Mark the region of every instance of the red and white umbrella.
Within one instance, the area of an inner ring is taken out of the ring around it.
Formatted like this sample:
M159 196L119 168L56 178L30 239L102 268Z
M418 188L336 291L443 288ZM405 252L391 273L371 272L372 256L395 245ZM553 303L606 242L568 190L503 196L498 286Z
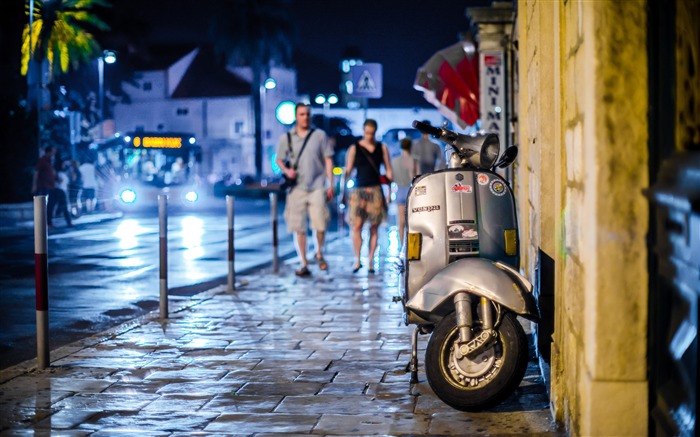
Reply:
M474 125L479 118L479 76L478 55L473 44L469 41L463 41L436 52L418 71L414 83L414 88L423 92L426 100L435 106L444 116L464 129L469 126Z

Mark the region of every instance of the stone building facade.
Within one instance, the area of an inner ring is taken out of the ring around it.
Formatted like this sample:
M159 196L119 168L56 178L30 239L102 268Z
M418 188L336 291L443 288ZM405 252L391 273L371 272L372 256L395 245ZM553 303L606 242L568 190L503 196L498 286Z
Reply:
M551 260L554 330L551 339L551 400L553 415L573 436L648 435L652 423L653 391L648 376L650 371L649 328L650 297L655 294L650 261L654 256L648 235L655 224L649 200L644 194L654 182L659 159L681 149L696 149L700 143L700 104L698 2L678 0L657 5L641 0L616 1L522 0L517 3L516 34L518 75L516 132L520 153L514 178L520 213L522 266L529 277L542 279L543 260ZM671 8L675 53L668 55L671 65L660 64L656 58L649 59L650 49L657 41L657 12ZM656 115L670 109L672 131L655 135ZM659 86L656 78L668 69L675 72L669 86ZM668 100L668 106L656 106L658 95ZM668 144L657 144L664 134L669 138Z

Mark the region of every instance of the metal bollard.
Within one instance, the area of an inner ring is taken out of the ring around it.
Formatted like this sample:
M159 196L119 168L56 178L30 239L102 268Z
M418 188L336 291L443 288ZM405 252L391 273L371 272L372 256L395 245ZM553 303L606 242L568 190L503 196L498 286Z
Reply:
M235 259L234 236L234 210L235 200L233 196L227 195L226 198L228 225L228 291L235 291L235 267L234 263Z
M279 271L278 248L278 236L277 215L278 217L277 208L277 193L270 193L271 211L272 228L273 238L273 272L277 273Z
M160 269L160 319L168 319L168 292L167 269L167 202L168 196L163 194L158 195L159 215L159 235Z
M40 370L46 369L50 364L49 337L48 326L49 328L48 313L48 258L47 241L48 237L47 222L47 201L48 197L44 195L34 196L34 226L35 248L35 274L37 341L37 363Z

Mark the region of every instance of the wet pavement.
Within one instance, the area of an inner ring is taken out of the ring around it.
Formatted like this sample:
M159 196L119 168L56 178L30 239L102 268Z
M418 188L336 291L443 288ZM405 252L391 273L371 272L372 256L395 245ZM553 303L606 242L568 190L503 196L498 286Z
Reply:
M329 243L328 254L329 272L321 272L312 264L313 277L304 280L293 275L295 264L283 264L278 275L267 269L237 279L246 283L233 292L218 287L191 297L171 297L169 319L161 324L158 311L51 352L51 369L36 370L36 359L0 371L0 436L53 434L70 436L139 434L152 436L207 435L267 436L272 435L561 435L552 422L545 388L532 355L527 374L516 393L495 409L477 413L459 412L439 401L426 381L421 362L428 337L419 338L419 383L411 388L406 368L410 355L411 328L402 324L400 304L392 303L398 278L386 248L382 248L377 274L369 275L366 268L353 275L348 237Z

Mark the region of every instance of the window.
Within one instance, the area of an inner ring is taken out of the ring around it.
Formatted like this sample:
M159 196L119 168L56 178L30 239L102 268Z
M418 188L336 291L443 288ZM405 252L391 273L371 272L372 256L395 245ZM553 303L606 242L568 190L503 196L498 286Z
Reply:
M237 135L238 134L242 133L243 127L243 122L239 121L236 121L234 124L234 131Z
M187 108L177 108L176 113L179 116L184 116L188 115L189 109Z
M148 81L145 81L143 84L143 90L146 91L151 91L152 89L152 82Z

